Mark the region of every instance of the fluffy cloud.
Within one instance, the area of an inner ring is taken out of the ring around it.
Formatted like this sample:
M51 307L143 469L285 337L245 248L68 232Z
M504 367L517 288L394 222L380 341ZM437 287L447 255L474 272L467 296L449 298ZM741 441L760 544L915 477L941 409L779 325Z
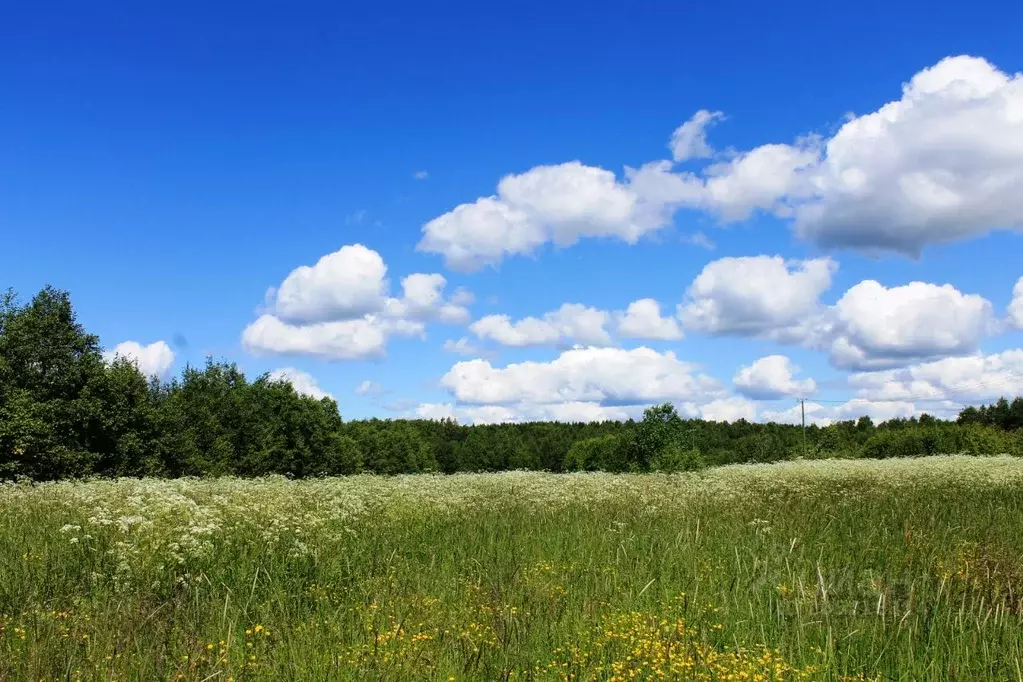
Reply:
M794 145L768 144L740 154L729 161L707 167L701 206L717 214L726 222L745 220L756 210L784 212L781 202L783 198L803 197L808 191L807 172L816 167L819 159L819 151L814 137Z
M829 259L787 262L777 255L719 259L708 264L690 286L677 312L686 328L710 333L761 337L829 352L830 363L839 368L860 370L890 368L926 359L974 352L983 337L996 329L991 303L979 295L963 294L953 286L917 282L889 288L869 279L852 286L833 306L823 306L819 301L838 265Z
M273 313L281 320L290 323L310 323L351 319L383 309L387 295L386 265L378 253L360 244L353 244L324 256L313 266L300 266L291 272L271 295Z
M674 161L679 162L695 158L705 158L711 156L713 152L706 139L706 128L723 118L723 113L700 110L673 132L669 145Z
M1009 322L1018 329L1023 329L1023 276L1016 283L1013 290L1013 297L1008 307Z
M679 340L684 336L677 321L670 317L661 317L660 303L650 298L633 301L624 312L616 313L616 331L619 336L626 338L670 340Z
M278 288L271 290L267 298L267 311L243 331L242 340L244 348L255 354L307 355L336 360L357 360L384 356L388 338L393 335L414 336L423 334L426 321L461 325L469 320L469 311L464 307L471 299L471 293L463 289L456 290L453 299L445 299L443 291L448 281L440 274L413 273L402 279L402 294L400 298L390 296L386 265L378 253L360 244L343 247L323 257L314 266L301 266L292 271Z
M717 380L698 373L695 365L681 361L671 352L661 353L642 347L631 350L592 347L567 350L550 363L524 362L500 368L493 367L489 361L478 359L457 363L440 381L460 403L480 404L594 402L602 404L642 404L674 399L686 400L702 404L725 395Z
M679 306L679 315L686 328L718 334L763 335L782 328L796 325L817 312L819 297L829 286L838 264L827 258L799 261L787 261L779 256L754 256L720 259L707 264L688 289L685 302Z
M539 166L520 174L508 175L499 182L496 195L480 198L473 203L463 204L425 224L417 250L443 255L449 268L470 271L497 264L506 256L529 254L545 243L552 242L559 246L568 246L585 237L610 237L633 243L646 233L661 228L669 222L672 206L684 204L691 190L689 180L670 173L670 162L660 162L637 169L626 169L625 181L619 181L613 172L574 161L557 165Z
M916 364L902 369L861 373L852 375L849 380L858 398L868 400L909 401L952 401L966 403L992 402L1000 397L1023 394L1023 349L1013 349L994 354L944 358L936 361Z
M789 358L781 355L771 355L756 360L752 365L741 367L733 379L733 383L738 391L749 398L764 400L770 400L790 396L804 396L812 393L817 389L813 379L797 380L792 375L799 371Z
M811 173L812 198L796 207L796 234L824 245L893 250L916 256L926 244L947 242L997 229L1023 227L1023 76L1006 74L981 58L963 56L947 58L920 72L904 85L901 99L886 104L877 111L848 121L827 143L822 160Z
M103 353L104 360L109 363L119 357L128 359L136 365L141 373L147 376L163 377L172 366L175 356L174 352L166 342L160 340L145 346L133 341L126 341L119 344L112 350Z
M942 356L966 354L977 350L982 336L993 329L992 305L983 296L962 294L954 286L914 282L904 286L887 288L872 280L866 280L849 289L831 310L829 341L832 364L842 368L865 369L891 367L917 360Z
M473 323L469 328L477 337L492 340L502 345L514 347L553 345L559 343L574 343L596 345L606 345L611 343L611 339L605 327L610 317L607 312L579 304L565 303L558 310L544 314L543 318L527 317L513 323L508 315L488 315Z
M422 336L425 327L422 323L403 320L395 320L373 316L335 322L324 322L306 325L290 325L271 315L262 315L242 332L242 344L247 351L256 355L276 354L285 355L306 355L328 360L362 360L382 357L385 353L388 339L391 335L410 336Z
M307 373L292 367L286 367L271 371L268 376L271 381L284 381L290 383L297 393L317 399L327 398L334 399L333 395L325 391L319 387L314 377Z

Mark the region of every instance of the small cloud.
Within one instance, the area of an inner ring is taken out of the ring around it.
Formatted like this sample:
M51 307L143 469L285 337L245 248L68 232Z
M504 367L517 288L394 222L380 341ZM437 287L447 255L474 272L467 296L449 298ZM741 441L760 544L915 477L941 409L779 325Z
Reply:
M682 237L682 241L691 245L700 247L709 250L714 250L716 247L715 243L703 232L696 232Z
M414 173L413 178L416 180L428 180L429 176L428 172L424 170L421 170Z
M378 383L369 380L365 380L355 389L355 393L359 395L378 394L382 392L382 386Z

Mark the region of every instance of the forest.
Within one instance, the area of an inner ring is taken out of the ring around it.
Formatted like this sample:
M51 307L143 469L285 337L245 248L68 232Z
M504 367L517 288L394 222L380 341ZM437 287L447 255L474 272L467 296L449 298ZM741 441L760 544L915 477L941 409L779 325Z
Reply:
M68 293L48 286L24 303L10 290L0 298L0 480L51 480L93 477L261 476L275 473L296 478L360 473L475 472L520 469L552 471L671 472L734 463L768 462L802 458L882 458L964 453L1023 455L1023 398L1001 399L989 406L964 408L953 422L926 415L875 424L867 417L819 427L740 421L724 423L682 418L670 403L648 408L640 421L592 423L541 422L464 426L451 420L381 419L344 421L334 400L300 396L288 382L264 375L249 380L235 364L208 359L204 367L186 367L180 376L167 381L145 377L129 359L104 360L99 339L79 325Z

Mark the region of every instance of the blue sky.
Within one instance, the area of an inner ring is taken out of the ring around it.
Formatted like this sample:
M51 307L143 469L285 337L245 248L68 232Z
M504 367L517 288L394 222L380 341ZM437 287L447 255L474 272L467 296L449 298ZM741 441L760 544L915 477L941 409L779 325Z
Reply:
M416 414L474 420L624 417L665 399L706 418L788 418L797 397L813 401L813 419L954 412L958 404L1023 392L1023 286L1013 307L1023 245L1023 95L1019 3L868 3L836 9L798 2L780 6L577 3L410 5L126 3L11 6L0 15L0 283L28 296L47 283L70 290L82 321L111 350L136 355L143 368L170 376L209 354L237 362L251 374L282 370L302 389L333 394L346 418ZM620 312L646 298L658 302L660 318L651 319L647 302L626 325ZM403 298L402 279L416 273L444 278L412 278L419 288Z

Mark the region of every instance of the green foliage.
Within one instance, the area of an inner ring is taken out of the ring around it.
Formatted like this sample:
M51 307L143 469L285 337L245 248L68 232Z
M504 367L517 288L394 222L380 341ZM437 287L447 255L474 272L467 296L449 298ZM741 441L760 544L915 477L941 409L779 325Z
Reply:
M568 451L565 460L565 469L572 471L596 471L623 472L628 471L635 466L635 462L630 459L628 449L620 436L610 434L603 436L583 439L575 442Z
M666 473L671 473L697 470L705 467L706 463L699 451L692 448L687 448L674 441L662 449L655 457L651 465L651 470Z

